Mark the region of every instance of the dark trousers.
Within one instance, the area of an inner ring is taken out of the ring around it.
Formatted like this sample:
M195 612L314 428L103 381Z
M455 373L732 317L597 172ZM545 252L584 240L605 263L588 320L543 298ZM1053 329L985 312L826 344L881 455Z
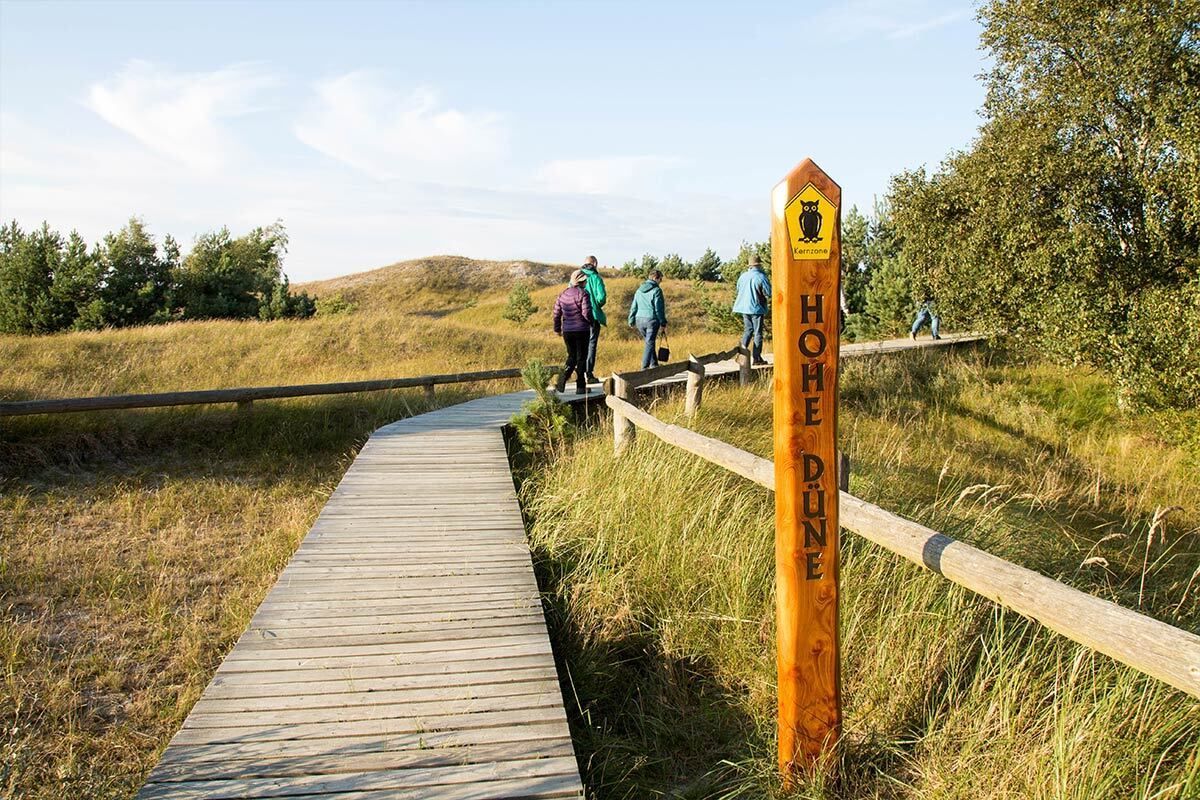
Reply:
M762 361L763 335L763 315L755 314L743 314L744 330L741 342L742 348L746 347L753 341L752 357L755 362Z
M602 327L601 323L592 320L589 335L586 362L586 374L590 376L594 375L597 347Z
M557 385L560 392L564 390L568 379L573 371L575 372L577 393L583 394L586 389L586 364L588 352L589 330L575 332L566 332L562 334L567 350L567 358L562 372L559 377Z

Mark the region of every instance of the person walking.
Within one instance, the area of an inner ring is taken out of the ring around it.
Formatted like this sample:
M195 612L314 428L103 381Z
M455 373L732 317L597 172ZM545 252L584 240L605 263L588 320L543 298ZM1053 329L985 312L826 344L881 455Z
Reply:
M940 324L940 318L936 312L934 297L930 294L926 294L919 308L914 322L911 329L911 338L915 341L919 332L924 325L929 324L931 329L932 339L937 340L941 338L939 334Z
M764 315L769 312L772 290L770 281L762 269L760 256L751 254L746 270L738 277L735 301L732 308L734 312L742 315L744 328L741 345L745 349L753 339L752 362L756 365L767 364L762 356Z
M591 255L583 266L582 271L586 277L585 289L591 302L592 320L590 326L587 354L586 369L586 380L590 383L600 383L594 373L598 341L602 326L606 326L607 322L606 313L602 310L607 298L606 289L602 276L598 273L596 256Z
M668 323L665 308L665 300L660 285L662 278L662 272L656 269L650 272L647 278L634 294L628 317L630 327L636 328L644 338L644 348L642 364L643 369L653 366L658 366L656 341L659 331L666 328Z
M557 297L553 310L553 321L554 333L562 335L567 349L567 360L557 380L556 388L559 393L564 393L568 377L574 370L576 381L576 394L582 395L589 393L585 379L588 340L591 328L592 314L590 298L583 287L587 280L582 270L577 270L571 275L568 287Z

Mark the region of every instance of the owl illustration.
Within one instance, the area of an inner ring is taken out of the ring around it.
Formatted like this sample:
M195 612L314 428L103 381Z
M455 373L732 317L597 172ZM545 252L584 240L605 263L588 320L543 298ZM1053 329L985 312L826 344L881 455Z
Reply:
M822 224L822 216L818 209L819 201L800 201L802 211L798 218L803 236L799 240L804 243L812 243L821 241L820 231Z

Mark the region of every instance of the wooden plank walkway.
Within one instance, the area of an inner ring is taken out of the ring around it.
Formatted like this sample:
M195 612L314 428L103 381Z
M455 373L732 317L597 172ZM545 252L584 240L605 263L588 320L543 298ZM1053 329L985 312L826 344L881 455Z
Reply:
M228 798L506 800L584 796L501 429L534 393L518 392L475 400L385 426L370 437L258 611L163 754L138 796L143 800L224 800ZM903 340L843 346L843 356L954 344L981 338L964 335L936 342ZM736 374L736 362L709 364L708 375ZM602 393L562 396L565 402L604 402ZM682 373L647 385L658 386L685 382Z
M468 800L583 797L583 792L501 429L533 392L521 392L476 400L388 425L370 437L258 611L171 742L138 796L141 800L249 798L425 799Z
M943 334L940 339L934 340L927 335L915 340L908 337L877 341L844 343L840 345L840 358L854 358L872 355L891 353L907 350L948 348L953 346L986 342L989 336L975 333ZM740 369L735 359L705 365L706 377L735 375ZM686 373L681 373L638 386L640 390L686 383ZM773 353L764 353L765 364L752 367L755 371L773 369ZM570 399L569 395L562 399Z

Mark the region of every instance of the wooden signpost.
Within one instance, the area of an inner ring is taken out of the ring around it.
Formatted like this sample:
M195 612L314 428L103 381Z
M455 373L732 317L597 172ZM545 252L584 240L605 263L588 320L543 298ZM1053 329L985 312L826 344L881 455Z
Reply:
M810 160L804 160L772 192L772 245L774 372L774 455L776 486L776 560L779 765L787 784L798 770L811 771L833 747L841 732L838 594L838 462L836 442L839 338L840 226L840 187Z

